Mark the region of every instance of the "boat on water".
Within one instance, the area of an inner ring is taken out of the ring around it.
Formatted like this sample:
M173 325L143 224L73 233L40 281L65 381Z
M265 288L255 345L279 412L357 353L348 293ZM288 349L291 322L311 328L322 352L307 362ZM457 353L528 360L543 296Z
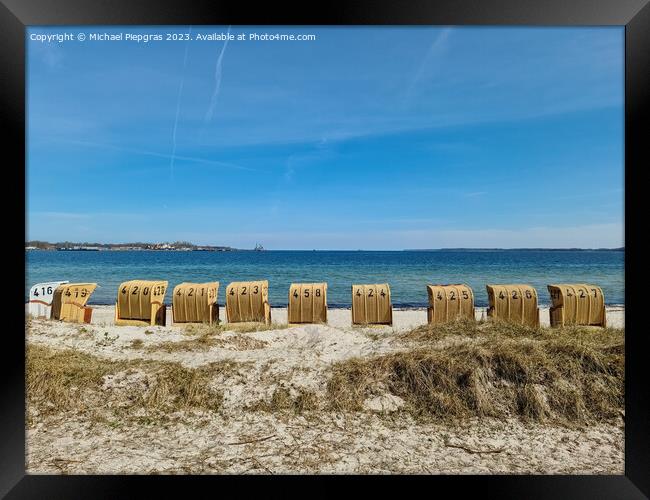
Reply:
M265 250L263 246L261 244L257 243L256 244L254 250L255 251L263 251Z

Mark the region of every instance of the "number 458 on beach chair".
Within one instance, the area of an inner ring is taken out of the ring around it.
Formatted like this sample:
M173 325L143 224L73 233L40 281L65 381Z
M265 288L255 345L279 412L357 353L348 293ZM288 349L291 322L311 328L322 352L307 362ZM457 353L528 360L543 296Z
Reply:
M168 282L164 281L131 280L123 283L119 286L115 310L115 325L153 326L157 325L164 326L166 322L166 307L164 303Z

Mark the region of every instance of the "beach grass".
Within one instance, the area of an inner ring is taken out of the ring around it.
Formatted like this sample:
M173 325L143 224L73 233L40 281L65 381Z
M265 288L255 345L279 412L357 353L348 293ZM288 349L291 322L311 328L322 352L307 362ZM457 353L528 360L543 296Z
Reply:
M446 421L477 417L518 418L528 421L574 424L608 421L621 417L624 410L624 329L579 327L557 328L530 328L494 321L483 322L460 321L438 326L424 325L396 335L389 342L390 352L340 360L328 365L314 388L288 388L280 374L269 385L271 395L246 405L246 410L276 413L365 412L367 399L387 395L404 401L399 410L421 420ZM191 369L178 362L153 359L110 359L71 349L56 348L30 343L27 347L27 392L29 407L42 416L71 412L91 414L98 418L119 414L128 417L145 415L150 421L180 411L219 411L228 382L248 361L217 361ZM236 351L264 349L270 342L217 326L198 325L186 328L187 339L146 346L141 339L132 340L128 346L142 354L166 352L205 351L215 346ZM270 330L275 325L260 325Z
M260 411L274 413L280 413L287 412L297 415L301 415L319 409L319 399L317 395L314 391L304 388L299 388L292 390L285 387L279 387L274 390L272 396L268 399L262 399L247 407L248 411Z
M207 351L214 347L222 347L239 350L263 349L268 343L244 334L263 331L282 330L288 328L288 324L270 323L272 324L257 323L231 324L227 323L210 325L206 324L196 324L186 325L183 332L187 339L179 341L162 342L148 347L146 352L164 351L170 353L188 351ZM235 333L235 335L222 335L226 333Z
M439 326L421 326L401 335L396 341L404 343L405 349L391 354L345 360L334 365L327 386L328 407L337 411L362 411L365 399L384 392L401 398L405 401L404 410L421 419L444 420L472 417L503 417L514 416L533 421L550 421L567 424L609 420L619 418L624 408L624 330L580 327L564 328L528 328L506 323L492 322L478 323L461 321Z
M194 369L184 367L180 363L145 360L111 360L69 349L56 349L40 345L28 345L26 359L26 382L28 406L42 416L68 412L92 414L99 418L104 414L118 412L124 415L142 413L152 416L172 413L181 410L215 411L220 409L222 398L222 392L211 387L210 383L218 374L236 368L236 363L225 361L217 362Z

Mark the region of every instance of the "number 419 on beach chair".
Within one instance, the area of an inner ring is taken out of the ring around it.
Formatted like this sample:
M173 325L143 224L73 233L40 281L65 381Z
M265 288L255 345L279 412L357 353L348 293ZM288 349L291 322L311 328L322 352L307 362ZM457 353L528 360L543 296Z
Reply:
M91 295L97 287L97 283L71 283L62 285L55 289L53 297L51 313L51 318L57 320L75 323L91 323L92 309L86 305Z

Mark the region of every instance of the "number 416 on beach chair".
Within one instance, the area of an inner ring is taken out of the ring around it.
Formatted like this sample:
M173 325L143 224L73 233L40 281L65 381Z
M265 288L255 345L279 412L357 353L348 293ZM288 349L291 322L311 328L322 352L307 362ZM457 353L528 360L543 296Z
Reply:
M28 314L35 318L42 318L51 319L51 308L55 290L61 285L69 283L69 281L56 281L54 282L49 282L39 283L33 286L30 290L28 308Z

